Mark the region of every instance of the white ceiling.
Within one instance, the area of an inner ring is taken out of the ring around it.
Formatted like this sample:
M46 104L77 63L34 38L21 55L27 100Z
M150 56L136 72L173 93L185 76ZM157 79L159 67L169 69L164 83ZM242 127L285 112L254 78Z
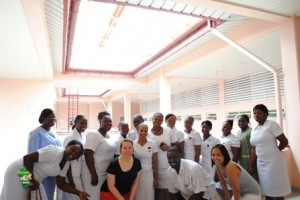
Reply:
M50 80L58 90L69 86L77 88L96 88L113 90L105 96L114 100L119 100L125 92L132 95L132 100L145 100L159 97L159 74L164 73L171 81L171 88L174 93L225 79L229 79L265 69L254 62L216 37L211 33L207 33L204 38L201 38L159 65L159 69L152 70L144 76L136 79L82 76L63 75L63 46L62 42L64 37L62 15L64 10L62 0L34 0L30 1L22 0L0 0L0 43L0 79L21 79ZM217 29L245 47L270 64L276 67L281 67L280 40L278 29L278 25L287 20L293 15L300 15L300 1L288 0L260 0L252 1L230 0L226 1L196 0L175 0L174 2L206 8L211 11L222 11L228 15L232 15L226 22ZM55 12L49 12L49 6L56 7ZM53 18L54 24L49 24L49 18Z

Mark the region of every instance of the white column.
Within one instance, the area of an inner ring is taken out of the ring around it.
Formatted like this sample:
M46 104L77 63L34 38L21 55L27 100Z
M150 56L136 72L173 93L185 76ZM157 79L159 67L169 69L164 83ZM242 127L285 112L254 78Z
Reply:
M131 117L132 119L131 114L131 96L125 92L124 97L124 121L128 122L129 128L131 124Z
M281 24L279 27L281 44L282 66L284 74L284 80L286 116L286 135L289 139L290 149L293 155L290 163L291 167L290 172L292 172L292 176L290 173L290 178L292 185L297 188L300 188L300 158L299 154L300 150L300 125L299 121L300 117L300 34L300 17L293 17L291 20Z
M113 120L113 105L111 104L113 104L111 100L109 99L107 102L107 112L109 112Z
M169 78L166 77L162 74L161 73L160 80L160 108L159 112L163 113L165 115L171 112L171 91L170 82Z

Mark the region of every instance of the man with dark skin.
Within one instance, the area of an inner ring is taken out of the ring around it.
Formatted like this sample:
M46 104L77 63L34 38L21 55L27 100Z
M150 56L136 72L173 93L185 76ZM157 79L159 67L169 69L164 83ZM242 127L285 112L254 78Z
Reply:
M167 174L171 184L169 190L172 200L204 200L209 199L208 188L212 186L212 181L207 173L199 164L193 161L185 159L181 159L179 149L175 146L173 146L168 149L167 154L168 161L170 165L167 171Z

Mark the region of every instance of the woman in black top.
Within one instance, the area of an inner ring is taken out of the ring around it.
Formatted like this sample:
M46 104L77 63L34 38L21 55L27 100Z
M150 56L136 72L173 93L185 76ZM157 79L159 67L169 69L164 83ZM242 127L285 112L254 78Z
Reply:
M140 173L141 167L141 162L137 159L132 157L133 151L133 144L131 140L126 139L121 142L120 147L120 156L114 159L109 165L107 171L107 180L103 184L101 188L100 199L107 200L134 200L137 191Z

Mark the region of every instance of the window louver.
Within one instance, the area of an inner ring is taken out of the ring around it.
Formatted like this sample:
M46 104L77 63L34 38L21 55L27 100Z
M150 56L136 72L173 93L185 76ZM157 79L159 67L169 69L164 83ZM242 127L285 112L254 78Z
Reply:
M274 78L272 73L268 71L257 74L252 74L235 79L225 81L225 103L236 103L255 100L260 99L264 99L266 100L275 98L275 93ZM283 80L282 71L280 68L279 72L280 78L280 85L281 95L284 96Z

